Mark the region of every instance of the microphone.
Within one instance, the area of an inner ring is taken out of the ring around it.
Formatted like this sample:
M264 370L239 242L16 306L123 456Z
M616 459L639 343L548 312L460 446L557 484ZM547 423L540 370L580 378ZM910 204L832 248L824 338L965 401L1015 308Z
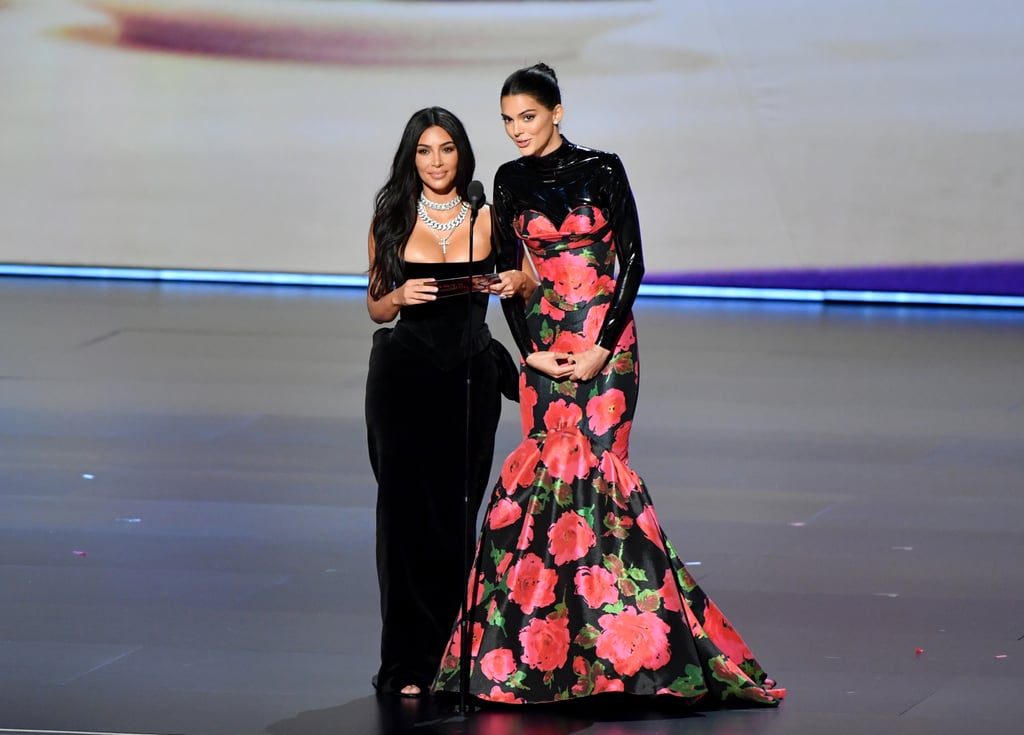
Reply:
M472 180L467 187L467 199L472 209L472 214L475 215L485 200L485 196L483 184L477 180Z

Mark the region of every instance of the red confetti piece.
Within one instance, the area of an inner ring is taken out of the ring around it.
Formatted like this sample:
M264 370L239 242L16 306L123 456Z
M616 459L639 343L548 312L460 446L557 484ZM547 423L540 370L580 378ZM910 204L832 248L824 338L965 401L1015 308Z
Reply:
M919 647L915 649L915 654L919 656L924 653L924 649Z
M87 552L83 550L75 550L74 549L73 554L77 556L83 557L87 556Z

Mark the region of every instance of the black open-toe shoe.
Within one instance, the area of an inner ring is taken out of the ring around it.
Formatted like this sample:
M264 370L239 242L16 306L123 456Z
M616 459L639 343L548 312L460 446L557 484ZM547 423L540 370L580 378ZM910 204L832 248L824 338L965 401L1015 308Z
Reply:
M419 684L411 682L397 688L393 685L382 686L379 681L378 675L376 674L371 677L371 682L378 695L386 695L397 696L405 698L419 698L425 696L426 692L426 688ZM413 694L401 691L408 686L414 686L419 690Z
M415 684L410 684L397 691L398 696L406 698L419 698L424 696L425 692L423 688ZM416 687L416 692L406 692L405 689L409 687Z

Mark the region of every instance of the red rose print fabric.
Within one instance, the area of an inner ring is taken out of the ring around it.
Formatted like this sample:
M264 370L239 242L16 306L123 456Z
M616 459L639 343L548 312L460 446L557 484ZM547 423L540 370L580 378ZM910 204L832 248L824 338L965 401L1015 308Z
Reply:
M507 457L486 512L467 595L473 633L469 692L480 699L504 703L539 703L584 697L606 692L675 696L687 702L777 705L785 694L768 677L738 633L694 580L663 533L644 483L628 464L628 444L640 379L635 327L629 322L603 372L590 382L556 381L524 367L519 380L523 442ZM614 292L615 244L603 212L584 205L573 210L558 227L538 212L527 211L518 218L517 229L537 264L542 284L527 307L532 340L538 349L580 350L595 342ZM457 622L434 685L436 691L459 691L462 621Z

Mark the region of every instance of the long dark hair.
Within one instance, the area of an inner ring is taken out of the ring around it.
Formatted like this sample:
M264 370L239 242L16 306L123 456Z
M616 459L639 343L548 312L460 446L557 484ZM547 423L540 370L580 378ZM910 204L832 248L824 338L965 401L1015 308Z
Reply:
M528 95L536 100L549 110L553 110L557 105L561 104L561 96L556 74L552 68L543 62L517 70L507 77L501 89L500 97L522 94Z
M372 298L380 298L404 280L403 256L406 243L415 225L417 199L422 190L422 182L416 169L415 156L419 140L424 131L433 126L440 126L450 135L459 155L454 184L458 194L465 198L475 170L475 159L467 133L461 121L451 111L435 106L422 109L413 114L406 125L393 160L388 180L376 194L372 230L375 246L374 263L369 272L369 292Z

